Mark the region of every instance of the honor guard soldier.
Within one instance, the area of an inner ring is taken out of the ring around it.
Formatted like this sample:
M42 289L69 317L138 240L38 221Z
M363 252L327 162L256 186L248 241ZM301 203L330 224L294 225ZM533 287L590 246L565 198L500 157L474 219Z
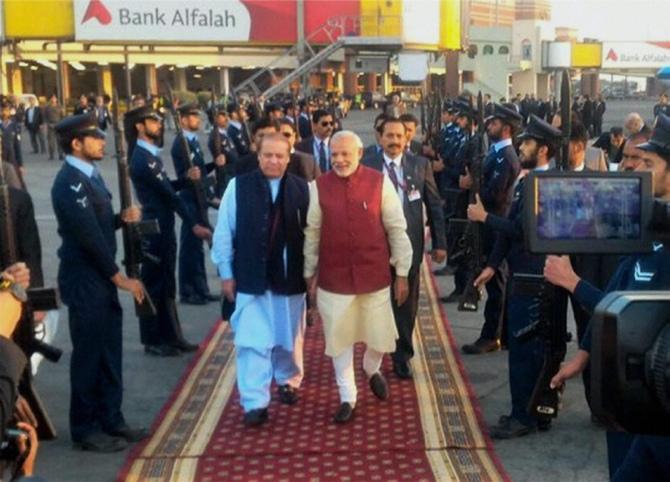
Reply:
M24 171L21 144L21 126L12 116L12 104L7 100L2 101L2 108L1 112L2 122L0 125L0 131L2 139L1 146L1 150L2 160L12 165L18 175L24 190L26 186L23 179Z
M493 116L486 119L487 132L491 145L482 167L482 184L480 190L480 197L486 211L501 217L506 216L511 203L514 182L519 172L519 161L512 142L515 132L520 126L522 118L515 110L495 103ZM487 296L484 312L485 321L478 339L472 344L464 345L462 349L467 354L478 354L496 350L500 347L499 336L501 321L504 317L503 300L506 278L502 270L496 269L495 280L486 284ZM482 233L484 254L488 256L492 252L495 235L489 227L485 225ZM472 179L468 173L459 182L461 189L469 189L472 185Z
M219 179L217 174L217 184L216 197L221 199L225 190L229 178L233 176L234 170L239 157L232 141L228 134L229 120L228 114L225 106L219 104L214 122L214 127L209 135L208 142L208 148L214 160L223 166L224 179Z
M157 220L161 232L143 237L146 260L142 263L141 278L158 311L155 316L140 318L141 341L147 354L157 356L176 356L183 352L195 351L198 346L187 342L183 336L175 304L176 292L175 272L177 251L174 213L179 214L184 225L199 239L210 237L212 232L197 223L183 200L175 192L186 187L186 180L171 181L166 174L158 145L162 139L162 117L149 105L130 110L125 116L124 124L130 127L129 137L137 139L130 163L130 173L138 199L143 207L143 220ZM188 179L200 179L200 170L196 166L186 172Z
M179 290L182 303L202 305L210 301L218 301L219 297L211 294L207 282L202 239L197 237L190 226L184 223L181 227L179 254ZM215 168L215 163L205 164L203 152L198 141L197 133L201 123L199 107L191 103L180 106L178 110L182 129L182 133L177 135L172 146L171 153L177 178L187 183L187 172L191 164L199 169L203 178ZM208 219L200 219L207 213L200 213L193 189L182 189L179 194L190 212L193 219L199 224L208 225ZM186 138L191 157L190 162L183 145L182 135Z
M58 251L60 260L58 283L63 302L68 306L70 332L73 348L70 371L71 379L70 432L76 449L109 452L125 449L127 442L136 442L148 436L147 430L130 428L125 422L121 409L123 391L122 376L122 311L117 292L119 288L130 292L139 303L144 299L144 289L140 281L124 276L115 262L116 248L116 231L122 224L140 221L141 213L137 207L132 207L116 216L113 211L110 194L94 162L103 159L106 135L99 129L95 118L86 114L65 118L55 126L66 159L54 182L51 193L53 206L62 243Z
M227 110L229 117L229 121L227 130L228 136L231 139L239 157L243 157L251 152L251 140L244 124L246 113L242 107L237 104L231 104L228 105Z
M523 337L516 335L534 323L533 307L543 286L538 285L538 293L532 294L515 289L513 282L507 284L507 301L505 305L508 320L509 378L512 406L511 414L500 417L499 424L491 429L491 436L499 440L521 436L538 430L548 430L551 426L547 423L541 424L526 411L542 367L544 358L544 339L535 333ZM514 197L507 217L488 212L480 201L468 207L468 218L472 221L481 222L497 235L494 248L487 260L487 265L474 283L478 286L492 281L503 259L507 259L510 275L517 273L542 275L546 256L530 254L524 246L523 219L524 200L523 195L524 178L522 176L514 189ZM521 151L521 167L525 170L547 171L560 141L561 132L532 113L527 129L518 137L522 140ZM563 306L562 315L567 307L566 292L551 301Z

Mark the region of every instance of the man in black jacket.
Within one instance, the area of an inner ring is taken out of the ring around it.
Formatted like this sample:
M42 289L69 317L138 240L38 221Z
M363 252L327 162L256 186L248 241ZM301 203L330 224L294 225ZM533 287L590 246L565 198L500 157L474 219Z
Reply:
M423 213L425 207L432 236L432 254L434 262L441 263L446 259L446 248L445 225L440 196L434 179L430 162L425 158L408 153L405 148L407 141L405 126L399 119L390 118L383 123L381 140L383 151L377 155L361 159L362 164L382 172L391 180L401 200L407 224L407 233L412 244L413 254L412 264L408 277L409 295L406 301L400 305L393 298L392 303L396 325L399 335L396 345L396 349L392 356L394 371L399 378L407 379L413 377L409 362L414 354L412 343L412 337L418 305L420 274L420 268L424 255L424 227L426 223Z
M42 110L38 104L37 99L31 97L30 101L30 105L26 111L24 122L29 133L31 145L34 154L40 153L43 154L46 152L46 146L44 134L42 129L44 122Z

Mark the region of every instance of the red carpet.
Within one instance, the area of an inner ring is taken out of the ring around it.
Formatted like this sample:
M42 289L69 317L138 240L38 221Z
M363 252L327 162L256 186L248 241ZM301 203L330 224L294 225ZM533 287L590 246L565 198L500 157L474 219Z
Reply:
M339 402L331 361L324 354L324 340L319 326L309 327L305 343L305 374L299 403L293 406L280 405L275 394L270 407L270 422L259 428L244 428L235 382L234 355L228 324L219 324L158 418L153 437L145 444L134 449L117 480L126 481L195 481L202 482L267 480L314 481L346 480L351 481L508 480L480 424L478 408L453 345L453 339L436 297L433 278L424 270L415 344L417 351L413 363L415 381L401 381L392 375L389 359L384 366L392 398L384 402L377 400L367 386L360 365L362 346L357 349L359 396L354 420L343 427L330 422Z

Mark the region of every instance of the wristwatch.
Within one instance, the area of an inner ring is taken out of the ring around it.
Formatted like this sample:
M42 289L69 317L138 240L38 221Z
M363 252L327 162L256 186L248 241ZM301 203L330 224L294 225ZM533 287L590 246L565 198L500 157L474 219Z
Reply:
M27 294L25 289L19 284L4 278L0 278L0 291L8 291L19 301L23 303L27 302Z

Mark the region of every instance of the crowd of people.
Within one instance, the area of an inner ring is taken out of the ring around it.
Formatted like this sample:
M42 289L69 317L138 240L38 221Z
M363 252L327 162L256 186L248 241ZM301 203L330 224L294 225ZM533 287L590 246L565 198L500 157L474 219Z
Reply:
M147 356L174 357L199 349L183 335L176 302L198 305L222 301L222 315L233 327L238 387L246 426L262 426L267 420L273 380L281 403L298 404L304 372L302 346L307 325L323 323L326 355L331 358L341 404L333 415L333 423L346 424L357 414L353 344L366 344L362 365L370 390L381 402L390 398L389 386L380 365L387 354L392 358L393 376L412 380L413 332L418 307L420 275L428 229L432 261L445 264L436 275L454 275L455 290L440 300L445 303L461 302L469 282L487 293L480 336L461 348L465 354L480 355L503 348L508 349L511 408L490 430L492 437L504 440L551 429L551 423L536 420L526 409L542 364L543 342L538 336L522 340L512 335L532 323L535 295L514 290L514 273L539 274L565 291L557 301L566 317L568 299L573 308L581 350L552 380L555 387L582 371L586 400L590 403L588 361L590 313L605 291L640 288L625 267L637 263L659 273L644 289L668 289L667 253L660 244L654 253L623 262L605 255L546 257L529 253L523 242L523 182L528 171L554 169L561 136L559 107L552 97L543 103L530 96L496 104L487 96L480 113L468 94L441 103L439 125L422 125L395 93L374 120L375 143L365 146L357 133L344 129L346 111L336 97L241 101L217 98L203 106L164 97L134 97L122 120L113 118L107 96L82 96L73 115L64 117L55 96L43 110L33 102L22 113L9 99L2 103L2 173L11 195L16 241L23 265L4 266L2 290L20 284L39 286L42 282L40 245L21 154L20 125L25 122L34 152L44 152L41 125L49 127L49 156L64 159L50 193L60 238L58 284L67 309L72 345L71 367L70 432L75 448L99 452L115 452L150 435L146 429L129 426L122 413L122 310L117 290L128 291L139 304L150 296L155 310L140 317L140 338ZM634 112L620 126L601 133L605 102L585 96L573 102L568 155L570 171L644 170L654 172L654 196L670 199L670 119L659 109L652 129ZM116 122L123 122L130 176L138 203L115 214L110 191L95 164L105 156L106 132ZM142 221L155 221L160 229L143 238L144 257L139 280L123 274L117 262L116 229ZM617 480L666 447L665 443L616 434L607 437L611 447L610 472ZM477 273L457 249L461 236L452 220L466 220L481 227L484 262ZM172 119L177 132L169 151L176 177L169 177L162 152L167 117ZM210 292L206 269L205 243L221 280L221 294ZM17 379L13 376L2 393L3 422L10 420ZM206 147L199 140L204 117L210 121ZM210 208L218 209L216 224L210 224ZM9 327L0 341L11 346ZM182 219L177 242L175 214ZM15 360L10 348L0 356Z

